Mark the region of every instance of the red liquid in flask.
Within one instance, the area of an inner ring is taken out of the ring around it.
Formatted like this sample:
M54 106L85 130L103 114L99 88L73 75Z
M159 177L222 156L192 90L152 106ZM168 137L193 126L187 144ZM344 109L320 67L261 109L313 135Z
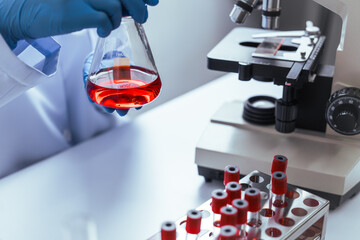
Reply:
M112 108L121 109L133 108L140 107L154 100L159 95L161 87L161 80L156 72L140 67L134 66L117 66L114 67L103 69L89 77L87 84L87 92L92 101L103 106Z

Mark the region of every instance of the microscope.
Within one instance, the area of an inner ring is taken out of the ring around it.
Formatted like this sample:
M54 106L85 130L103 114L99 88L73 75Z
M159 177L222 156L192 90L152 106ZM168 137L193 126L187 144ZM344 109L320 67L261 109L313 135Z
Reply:
M231 21L242 24L254 9L262 9L262 28L236 27L208 53L208 69L237 73L240 81L257 81L270 82L282 88L282 97L278 99L268 96L253 96L245 102L234 102L226 103L215 113L196 147L196 162L200 176L204 176L206 181L223 178L223 168L228 165L239 166L243 176L254 170L268 172L274 155L281 154L288 158L288 182L330 200L330 208L334 209L360 190L360 51L359 45L360 40L359 26L360 20L360 0L312 0L341 17L342 23L341 35L336 54L335 64L323 64L324 46L329 39L321 33L320 29L308 21L304 30L288 31L276 31L281 20L281 11L287 11L281 8L281 0L236 0L230 15Z

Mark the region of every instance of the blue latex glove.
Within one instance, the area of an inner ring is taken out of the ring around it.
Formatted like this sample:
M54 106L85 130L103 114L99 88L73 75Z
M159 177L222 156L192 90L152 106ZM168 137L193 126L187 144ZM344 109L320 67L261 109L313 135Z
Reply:
M136 21L143 24L147 19L148 15L147 10L147 5L156 5L159 0L0 0L0 32L10 48L14 49L18 40L30 38L33 39L50 36L64 34L88 28L97 28L98 36L105 37L109 35L111 31L119 26L124 13L131 16Z
M83 75L84 86L86 89L86 84L87 80L90 70L91 64L93 57L93 53L86 58L85 64L84 62ZM113 113L115 110L120 116L124 116L128 113L129 109L115 109L107 107L103 107L107 113ZM88 97L89 101L94 103L90 98L88 95ZM139 107L135 109L138 110L142 108L143 107ZM102 66L105 67L107 66ZM108 65L107 67L109 67Z

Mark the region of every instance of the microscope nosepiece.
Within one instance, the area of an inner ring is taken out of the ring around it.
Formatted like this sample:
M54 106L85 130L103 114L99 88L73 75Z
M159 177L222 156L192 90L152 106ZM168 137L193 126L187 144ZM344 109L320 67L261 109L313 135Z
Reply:
M235 3L233 8L229 16L230 16L231 20L235 23L241 24L245 22L245 20L251 13L254 8L254 7L257 2L257 0L237 0Z

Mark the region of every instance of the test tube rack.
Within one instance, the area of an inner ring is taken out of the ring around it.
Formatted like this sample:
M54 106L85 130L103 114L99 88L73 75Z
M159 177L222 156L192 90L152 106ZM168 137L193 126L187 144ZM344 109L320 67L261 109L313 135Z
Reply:
M271 196L270 186L271 176L258 171L254 171L243 177L239 182L242 187L242 199L246 188L258 188L261 192L260 226L257 227L246 225L246 230L248 239L275 240L285 239L290 240L321 240L325 239L326 224L329 211L329 201L294 186L287 184L286 203L285 207L280 208L273 206L271 208L269 203ZM201 230L196 239L203 240L215 239L218 237L214 234L213 215L211 204L212 200L210 199L197 208L202 214ZM181 240L186 240L187 234L185 229L186 223L186 215L175 222L177 231L177 235L176 239ZM160 232L147 240L161 240Z

